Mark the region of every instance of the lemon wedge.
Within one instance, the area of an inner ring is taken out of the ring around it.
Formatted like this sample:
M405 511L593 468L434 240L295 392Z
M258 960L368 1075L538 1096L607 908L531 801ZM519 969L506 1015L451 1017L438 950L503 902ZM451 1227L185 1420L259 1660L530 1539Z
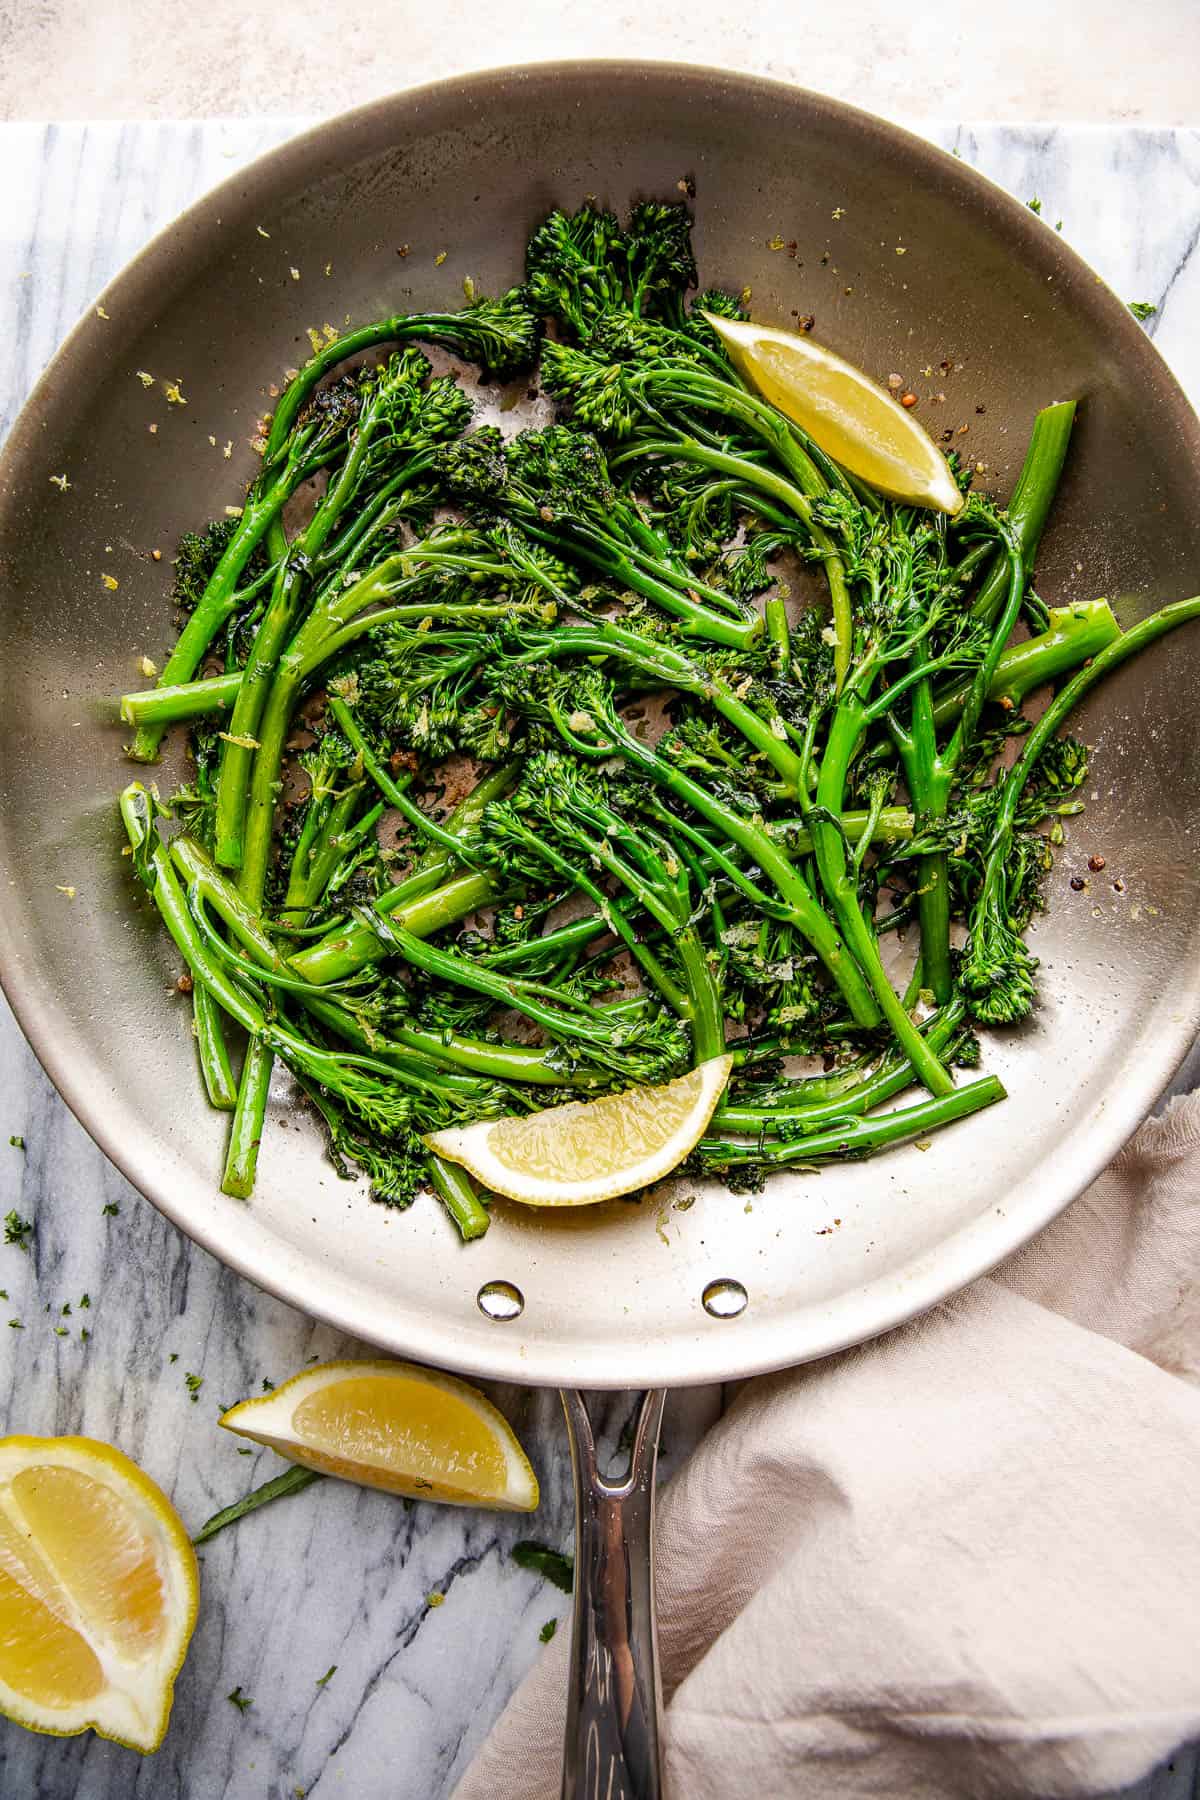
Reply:
M199 1596L196 1558L184 1525L164 1493L120 1451L90 1438L9 1436L0 1440L0 1711L26 1727L65 1736L89 1729L144 1753L157 1749L167 1728L175 1676L181 1667L194 1626Z
M728 1080L733 1059L727 1054L711 1059L666 1084L633 1088L586 1102L573 1101L525 1116L509 1117L431 1133L423 1141L441 1157L464 1166L487 1190L530 1205L547 1207L584 1205L623 1195L661 1179L681 1162L704 1132Z
M347 1360L318 1365L299 1374L266 1395L241 1402L222 1415L221 1426L270 1447L293 1462L345 1480L413 1498L503 1510L532 1511L538 1506L539 1490L535 1473L505 1418L478 1389L450 1375L399 1361Z
M704 313L739 373L784 415L801 426L814 442L841 466L890 498L954 514L964 501L939 450L915 418L857 368L810 338L777 328Z

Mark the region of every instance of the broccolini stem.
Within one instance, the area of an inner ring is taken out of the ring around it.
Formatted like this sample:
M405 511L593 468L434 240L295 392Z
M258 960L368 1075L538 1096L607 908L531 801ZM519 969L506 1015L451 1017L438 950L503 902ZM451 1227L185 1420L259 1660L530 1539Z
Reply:
M429 1084L451 1092L458 1078L438 1075L439 1066L467 1069L476 1074L546 1085L587 1085L589 1080L554 1071L545 1052L529 1048L406 1029L397 1032L398 1050L376 1033L368 1034L349 1007L329 1001L326 990L316 987L306 994L297 982L296 989L306 1010L359 1050L397 1059L407 1072L418 1075ZM171 857L188 883L216 912L254 959L273 976L287 976L290 969L236 888L194 840L182 836L172 841Z
M373 911L383 919L394 916L413 937L430 935L497 901L501 893L491 876L466 870L433 891L410 900L392 900L392 895L403 892L397 888L376 898ZM357 922L338 928L289 959L290 966L310 982L319 986L339 980L369 964L385 960L390 949L371 929Z
M238 1088L234 1079L225 1038L221 1014L207 988L196 983L192 990L193 1016L198 1053L204 1085L211 1105L218 1110L231 1111L237 1104Z
M425 1056L433 1063L512 1083L528 1083L536 1086L593 1088L599 1079L594 1072L557 1067L553 1053L540 1048L509 1043L502 1040L473 1040L450 1031L427 1031L412 1027L395 1027L395 1041Z
M790 670L791 642L785 602L781 596L773 595L766 600L764 608L767 634L770 641L777 673L787 675Z
M697 405L736 420L762 441L784 467L801 494L812 500L825 497L830 486L787 419L768 403L721 380L685 369L662 375L651 366L643 379L655 397L686 407ZM836 638L834 651L836 684L839 692L849 670L852 647L851 609L843 562L828 536L810 524L821 552L830 589ZM745 467L757 470L758 465L746 463Z
M238 578L263 538L286 553L280 518L281 510L303 480L314 472L312 462L303 460L303 445L297 444L279 471L267 470L251 490L236 529L202 595L160 673L157 686L171 687L190 682L216 635L244 599L237 589ZM136 761L154 761L165 725L154 721L139 727L127 754Z
M856 694L844 689L831 721L809 824L821 881L844 936L875 997L881 1011L920 1078L932 1094L944 1096L954 1091L951 1078L913 1023L883 970L875 932L865 919L859 903L857 878L846 852L846 842L839 824L849 764L866 727L866 707Z
M703 602L705 583L679 575L667 564L653 565L632 546L623 547L588 528L566 520L559 521L554 529L540 525L535 517L522 520L529 535L554 549L571 551L623 585L642 595L681 621L683 635L745 651L762 632L762 620L755 615L742 620L717 612ZM729 596L719 596L726 606L730 605Z
M1055 403L1038 411L1023 466L1006 510L1028 579L1048 515L1059 483L1073 427L1077 405L1075 401ZM991 622L1004 603L1010 581L1004 557L998 557L984 582L972 609L976 617Z
M462 860L466 860L466 851L458 834L435 822L410 800L404 789L409 783L397 784L379 761L358 726L350 710L343 701L331 694L326 705L344 735L360 757L364 768L389 804L397 809L407 821L426 836Z
M463 797L443 822L443 829L460 839L470 837L478 826L488 805L508 794L515 785L521 773L521 763L515 760L498 766L479 779L473 789ZM454 864L442 846L431 846L425 849L413 864L413 875L427 875L437 870L440 879L452 871Z
M251 1036L244 1061L221 1186L222 1192L237 1198L250 1199L255 1182L258 1151L263 1132L270 1080L274 1062L274 1052L265 1046L258 1034Z
M244 821L239 885L253 909L261 905L268 870L275 811L279 793L284 747L292 714L308 671L305 657L318 651L327 636L380 599L388 598L404 575L402 556L390 557L308 616L282 657L261 712Z
M362 784L357 784L336 797L314 840L306 847L306 855L301 857L302 839L293 861L280 920L284 923L303 923L308 912L319 904L338 865L360 845L375 828L385 809L382 802L376 804L355 823L350 824L362 794Z
M352 498L388 400L378 389L361 412L347 451L308 525L298 536L279 569L265 613L255 634L231 717L229 736L224 747L217 786L215 857L220 866L241 867L248 778L253 750L239 739L255 739L270 682L297 615L313 558L318 554ZM428 456L411 462L405 474L410 475L428 462Z
M234 703L241 681L241 670L234 670L229 673L174 685L126 693L120 698L120 717L123 722L136 726L166 726L226 711Z
M672 767L625 729L619 718L605 721L605 733L612 738L615 751L698 813L746 853L778 891L789 918L805 936L842 993L857 1023L869 1027L879 1023L879 1009L863 974L805 880L780 847L756 823L736 813L681 770ZM567 733L572 748L580 747ZM564 722L556 720L562 733Z
M431 1154L429 1158L429 1170L432 1187L466 1242L479 1238L487 1231L490 1221L488 1211L479 1199L473 1183L464 1169Z
M519 661L535 661L545 657L605 655L634 668L655 681L701 698L738 730L748 743L772 764L791 793L798 794L802 771L801 759L772 725L779 722L764 720L721 679L693 663L684 653L668 643L651 641L619 624L609 622L593 627L561 627L554 631L525 639L533 646Z
M911 810L897 806L884 806L872 824L870 810L852 809L841 813L841 824L847 839L858 846L865 841L870 826L869 842L891 844L908 840L916 833L915 819ZM812 835L805 820L771 819L765 826L769 833L783 838L789 851L798 854L812 850Z
M805 1081L794 1084L799 1091L792 1099L786 1093L768 1105L740 1105L737 1100L719 1105L712 1122L718 1130L743 1133L793 1131L809 1134L846 1117L861 1115L903 1091L913 1082L913 1066L908 1057L897 1051L854 1081L842 1084L835 1093L818 1096L807 1093ZM961 1025L966 1010L960 1000L955 1000L930 1022L924 1034L931 1050L940 1056Z
M1053 681L1097 654L1121 634L1107 599L1049 609L1049 627L1041 634L1006 647L1000 655L988 692L988 698L1017 708L1035 688ZM933 696L933 724L941 727L957 718L971 687L969 677Z
M703 1138L695 1150L702 1162L717 1170L754 1162L770 1169L795 1163L807 1165L833 1160L850 1160L921 1137L1006 1098L1005 1088L997 1077L987 1076L940 1096L880 1115L848 1118L812 1135L784 1142L741 1144L716 1137Z
M813 520L811 500L827 493L827 484L787 430L767 437L773 445L776 436L792 444L810 471L804 482L787 481L766 467L683 436L677 439L636 443L630 450L612 459L611 467L639 455L661 455L710 467L776 499L802 522L811 541L820 550L830 590L835 646L834 652L836 685L840 691L849 668L853 636L852 609L843 563L829 535ZM781 415L768 408L779 425L786 424Z
M1005 778L998 814L985 870L985 884L993 868L1001 864L1008 855L1021 793L1046 745L1093 686L1160 637L1179 626L1200 618L1200 596L1167 605L1132 627L1100 651L1088 665L1080 669L1053 699L1025 740L1020 755Z

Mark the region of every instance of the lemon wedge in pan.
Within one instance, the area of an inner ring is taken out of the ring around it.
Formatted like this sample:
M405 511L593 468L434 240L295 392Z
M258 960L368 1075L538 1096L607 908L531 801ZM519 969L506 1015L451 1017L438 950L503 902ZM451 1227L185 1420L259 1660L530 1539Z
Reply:
M440 1156L463 1166L489 1191L537 1207L576 1206L606 1200L652 1184L675 1169L704 1133L728 1080L733 1058L725 1054L706 1061L684 1075L662 1085L637 1087L586 1102L574 1101L525 1116L504 1118L431 1133L423 1141Z
M738 371L768 401L799 426L838 464L890 498L954 514L961 508L963 498L950 473L946 460L917 420L863 372L812 339L778 328L703 313Z

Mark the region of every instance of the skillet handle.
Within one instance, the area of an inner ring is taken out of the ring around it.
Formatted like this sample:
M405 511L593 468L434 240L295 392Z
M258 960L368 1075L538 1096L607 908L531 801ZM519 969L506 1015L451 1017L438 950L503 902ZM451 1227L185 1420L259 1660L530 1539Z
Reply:
M575 1595L561 1800L660 1800L659 1715L661 1700L654 1601L652 1538L655 1474L665 1391L649 1390L641 1399L628 1472L616 1482L600 1474L592 1425L582 1394L566 1389L561 1395L568 1428L576 1497Z

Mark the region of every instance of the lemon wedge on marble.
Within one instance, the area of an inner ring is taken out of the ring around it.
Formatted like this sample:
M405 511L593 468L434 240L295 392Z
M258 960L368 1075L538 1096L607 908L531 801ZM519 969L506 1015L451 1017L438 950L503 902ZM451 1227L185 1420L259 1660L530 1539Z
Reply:
M708 1060L684 1075L662 1085L636 1087L590 1101L574 1101L527 1115L502 1118L431 1133L423 1141L440 1156L463 1166L490 1191L529 1205L547 1207L577 1206L610 1199L652 1184L674 1170L704 1133L728 1080L733 1058L726 1054Z
M0 1439L0 1711L25 1726L59 1736L89 1729L143 1753L157 1749L167 1728L173 1688L195 1624L198 1598L197 1561L183 1522L158 1486L117 1449L89 1438L12 1436Z
M950 473L946 460L917 420L862 371L812 339L779 328L703 313L740 374L783 414L799 425L834 461L886 496L954 515L964 500Z
M222 1427L270 1447L293 1462L331 1476L412 1498L503 1510L532 1511L538 1506L539 1490L535 1473L505 1418L478 1389L450 1375L401 1361L347 1360L318 1365L291 1378L275 1390L232 1407L219 1419Z

